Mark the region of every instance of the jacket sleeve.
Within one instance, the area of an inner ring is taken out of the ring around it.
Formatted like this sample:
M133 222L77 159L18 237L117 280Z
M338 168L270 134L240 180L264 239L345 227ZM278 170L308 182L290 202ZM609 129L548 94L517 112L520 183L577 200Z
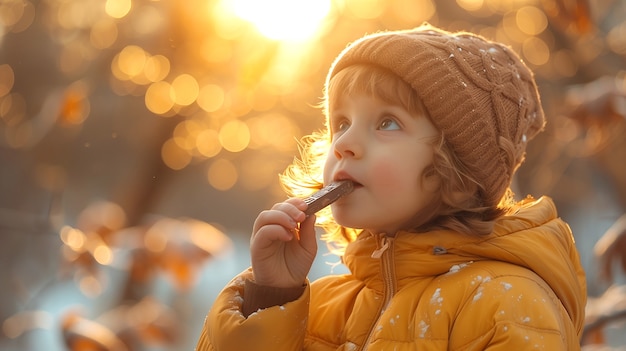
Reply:
M242 312L245 281L252 278L252 270L248 269L237 276L222 290L214 302L208 314L196 347L196 351L220 351L243 350L270 351L297 351L302 350L309 309L310 287L308 281L301 297L293 301L280 306L274 306L259 310L251 314L246 319Z

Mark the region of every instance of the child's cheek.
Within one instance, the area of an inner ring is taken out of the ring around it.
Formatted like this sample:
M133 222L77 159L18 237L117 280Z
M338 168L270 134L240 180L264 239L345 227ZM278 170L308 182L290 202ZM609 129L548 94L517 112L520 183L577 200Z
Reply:
M370 177L373 181L376 187L380 190L387 191L391 191L395 188L402 187L403 182L402 179L407 177L406 170L401 167L398 167L397 163L393 162L389 159L380 159L372 165Z

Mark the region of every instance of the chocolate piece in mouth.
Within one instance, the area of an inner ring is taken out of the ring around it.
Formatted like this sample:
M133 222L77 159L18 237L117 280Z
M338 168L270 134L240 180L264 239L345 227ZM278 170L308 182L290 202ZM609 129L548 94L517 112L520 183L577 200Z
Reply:
M350 193L354 188L353 182L349 180L340 181L334 182L324 187L309 197L305 198L304 200L308 205L307 209L304 211L307 216L315 213L339 199L341 197Z

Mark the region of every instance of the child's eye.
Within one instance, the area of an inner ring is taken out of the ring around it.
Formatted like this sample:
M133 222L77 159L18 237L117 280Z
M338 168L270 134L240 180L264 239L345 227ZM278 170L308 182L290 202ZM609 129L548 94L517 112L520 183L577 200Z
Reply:
M380 124L379 129L384 130L397 130L401 129L400 125L394 120L389 118L385 118Z
M343 119L338 121L337 121L334 126L333 131L335 133L344 131L349 127L349 123L347 120Z
M349 125L347 121L344 120L339 123L338 122L338 127L337 129L341 131L342 131L348 128Z

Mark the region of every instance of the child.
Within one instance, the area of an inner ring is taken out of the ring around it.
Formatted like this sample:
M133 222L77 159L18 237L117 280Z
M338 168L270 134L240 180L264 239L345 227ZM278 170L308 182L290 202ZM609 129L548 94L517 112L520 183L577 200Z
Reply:
M544 116L532 73L509 48L468 33L451 33L426 25L412 30L379 33L365 37L348 46L334 62L327 77L324 105L327 129L304 139L303 158L288 168L281 179L293 197L259 214L253 227L251 243L252 266L229 283L215 301L198 342L197 350L369 350L578 350L586 300L585 278L569 227L558 218L553 202L546 197L515 202L509 189L514 173L523 160L527 142L544 128ZM324 277L310 284L306 277L317 251L314 227L316 220L326 230L324 238L338 251L351 274ZM303 212L308 205L300 198L333 181L346 179L353 181L354 190L330 206L330 212L307 217Z

